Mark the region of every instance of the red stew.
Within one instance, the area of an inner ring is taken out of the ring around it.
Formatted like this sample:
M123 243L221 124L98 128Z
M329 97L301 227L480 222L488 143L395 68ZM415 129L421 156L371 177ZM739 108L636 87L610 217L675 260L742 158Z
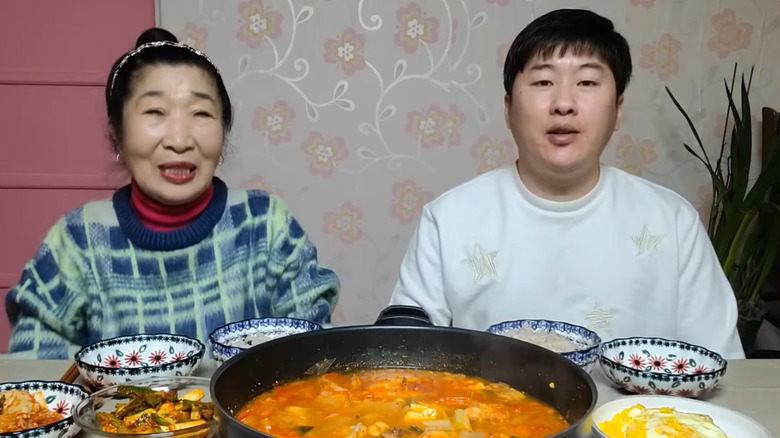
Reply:
M566 430L568 424L556 410L506 385L452 373L415 370L386 369L382 370L368 370L345 374L331 373L282 385L255 398L242 408L236 416L238 420L259 431L281 438L543 438Z

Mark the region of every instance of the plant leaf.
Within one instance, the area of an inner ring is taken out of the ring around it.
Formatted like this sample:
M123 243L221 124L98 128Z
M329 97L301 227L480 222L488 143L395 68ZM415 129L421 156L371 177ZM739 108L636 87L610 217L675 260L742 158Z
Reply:
M700 137L692 121L688 115L674 96L669 88L665 87L667 93L670 97L674 104L681 113L685 119L689 126L703 154L709 169L709 158L704 147Z
M701 162L702 162L710 174L712 179L713 184L718 191L724 191L725 187L715 173L711 165L706 161L699 155L687 144L683 144L684 148L691 154Z

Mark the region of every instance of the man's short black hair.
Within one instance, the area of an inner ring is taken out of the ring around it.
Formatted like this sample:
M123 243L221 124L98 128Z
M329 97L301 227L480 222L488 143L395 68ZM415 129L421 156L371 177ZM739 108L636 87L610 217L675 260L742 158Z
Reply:
M579 9L561 9L550 12L535 19L517 35L510 48L504 64L504 87L507 94L511 98L514 80L534 57L540 56L547 60L559 50L562 57L570 50L576 55L586 55L599 57L610 68L615 79L617 96L622 96L630 80L632 73L632 64L629 45L625 38L616 31L612 21L591 11Z

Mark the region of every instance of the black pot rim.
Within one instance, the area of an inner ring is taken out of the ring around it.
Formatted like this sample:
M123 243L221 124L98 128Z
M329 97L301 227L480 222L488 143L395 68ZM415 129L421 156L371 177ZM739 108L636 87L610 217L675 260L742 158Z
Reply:
M288 342L292 339L299 339L303 337L333 335L334 332L341 333L370 330L390 330L437 331L457 333L467 333L478 336L486 336L493 340L494 335L485 331L473 330L453 327L433 326L394 326L372 325L356 325L328 328L314 331L299 333L288 336L272 339L245 350L226 361L215 371L211 379L210 390L214 404L221 415L220 422L228 422L234 427L238 427L247 433L261 437L270 438L275 438L246 425L235 418L235 413L228 412L216 398L216 383L223 374L235 363L251 353L254 349L263 349L281 342ZM589 423L598 401L598 391L594 380L586 371L570 360L541 346L510 337L497 337L512 342L520 342L545 354L552 353L566 363L573 371L582 377L593 395L590 405L583 416L576 421L571 423L568 428L547 438L562 437L582 427L584 423Z

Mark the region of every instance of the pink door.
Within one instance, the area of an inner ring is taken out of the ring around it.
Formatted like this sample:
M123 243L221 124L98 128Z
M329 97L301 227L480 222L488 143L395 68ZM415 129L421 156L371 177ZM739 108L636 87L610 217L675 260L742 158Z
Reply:
M36 0L2 1L0 21L0 210L0 298L3 311L0 315L0 352L5 352L10 330L4 309L5 293L18 282L25 263L34 256L48 229L66 212L89 200L109 197L114 189L126 182L126 176L115 164L106 135L104 87L111 65L120 54L134 47L135 39L144 29L154 26L154 0L111 1L99 0Z

